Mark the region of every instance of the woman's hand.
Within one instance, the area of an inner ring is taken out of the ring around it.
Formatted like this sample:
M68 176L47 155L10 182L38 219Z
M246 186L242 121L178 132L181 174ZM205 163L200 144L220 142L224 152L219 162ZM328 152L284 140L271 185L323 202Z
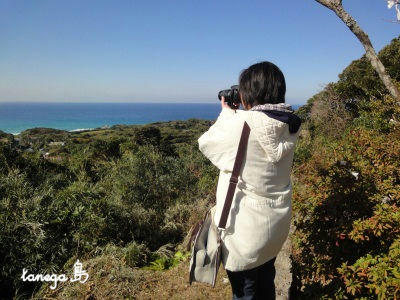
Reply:
M225 107L225 108L234 109L238 109L240 105L240 104L233 103L234 108L233 106L233 108L228 105L225 101L225 99L223 95L221 98L221 109Z

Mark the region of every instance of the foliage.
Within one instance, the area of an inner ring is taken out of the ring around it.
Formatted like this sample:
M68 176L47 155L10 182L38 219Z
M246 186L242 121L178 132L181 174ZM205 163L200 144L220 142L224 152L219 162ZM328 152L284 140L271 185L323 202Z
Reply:
M111 243L118 249L119 257L127 267L143 267L151 261L168 269L183 259L179 253L166 257L184 237L193 220L198 205L203 205L202 198L213 192L216 184L217 170L197 149L197 138L209 128L209 121L191 119L188 126L184 121L171 122L141 126L124 126L90 132L70 133L39 129L24 132L22 145L9 140L0 144L0 265L0 287L3 297L9 297L18 291L17 295L29 295L40 283L30 284L19 279L23 266L33 273L57 273L72 256L91 259L102 254L98 252ZM38 147L52 148L51 157L46 157ZM65 144L56 147L48 146L49 141L61 141ZM26 147L34 148L34 152L25 152ZM54 161L52 157L62 157Z
M365 55L363 57L352 62L339 76L339 80L336 84L336 90L341 99L345 100L360 100L379 99L384 97L387 93L386 89L368 60ZM385 67L387 72L394 81L400 82L400 37L397 37L388 45L381 50L378 55L379 58Z
M364 74L358 68L355 75L363 77L364 82L355 80L359 84L360 90L352 85L343 85L354 80L342 77L339 82L328 85L323 91L312 98L309 110L310 114L305 123L296 149L294 174L295 180L293 199L295 232L293 238L292 270L294 277L292 287L294 296L300 299L325 299L329 298L346 299L391 299L400 297L399 272L400 259L399 255L400 219L400 126L399 122L400 108L391 97L377 93L373 95L374 84L368 84ZM384 55L399 43L397 38L390 46L386 47L380 55ZM359 93L360 97L350 105L347 96ZM360 60L350 66L366 67Z
M395 127L397 123L400 119L400 110L393 98L385 97L384 100L379 99L372 101L361 101L358 105L358 117L354 121L355 124L372 130L375 130L381 133L388 133L391 129Z
M400 108L388 94L365 56L349 65L341 74L338 82L329 84L319 93L311 98L301 112L305 121L295 153L293 206L295 230L293 237L292 269L293 273L292 293L294 297L301 299L395 299L400 297L399 273L400 231ZM400 38L396 38L380 52L379 56L392 78L400 82Z
M185 260L190 256L190 252L185 252L177 251L174 255L173 257L158 256L154 261L150 262L150 266L144 267L144 269L152 270L157 271L163 271L168 269L173 268L179 264L181 262Z
M16 138L0 133L0 288L3 297L29 297L39 284L24 283L19 279L23 266L35 273L57 273L60 269L70 267L71 261L79 257L84 261L96 280L108 287L97 294L107 297L109 291L115 287L128 297L129 291L126 286L138 282L142 270L163 270L173 267L188 257L189 253L177 250L176 245L182 241L189 227L202 215L215 198L218 170L198 151L197 138L212 125L210 121L191 119L187 121L160 122L141 126L116 125L111 128L82 132L69 132L38 128L26 131ZM360 58L343 71L338 82L330 84L298 111L304 122L295 153L293 206L296 230L293 236L293 297L308 299L338 298L343 299L384 299L399 298L400 208L400 110L386 92L365 58ZM378 54L393 78L400 81L400 39L396 38ZM59 295L78 298L87 295L77 286L65 286ZM49 291L44 284L39 296ZM50 142L62 142L56 146Z
M338 270L346 286L346 292L353 296L358 295L369 295L369 298L375 298L375 294L380 299L385 299L400 295L400 269L399 265L400 257L400 239L396 239L390 247L387 255L378 255L374 256L369 254L357 260L354 264L349 266L345 262Z
M345 104L336 93L333 84L328 84L323 91L315 96L312 102L313 104L311 109L310 122L312 124L313 132L317 132L321 136L335 138L339 138L348 125L351 117L345 106Z
M127 265L131 267L140 267L146 264L148 259L149 259L150 253L146 245L142 244L138 244L135 242L130 242L125 248L125 255L124 257Z

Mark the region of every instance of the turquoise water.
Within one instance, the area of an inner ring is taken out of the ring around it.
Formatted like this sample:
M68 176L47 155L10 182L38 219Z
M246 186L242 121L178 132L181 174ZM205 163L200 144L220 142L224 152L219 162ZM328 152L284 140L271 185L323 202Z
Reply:
M161 121L180 120L186 120L190 118L195 118L213 120L217 118L221 109L219 101L213 103L31 103L27 102L23 103L0 103L0 130L10 133L16 134L26 129L37 127L44 127L68 130L88 129L119 124L144 124ZM294 104L293 108L298 107Z

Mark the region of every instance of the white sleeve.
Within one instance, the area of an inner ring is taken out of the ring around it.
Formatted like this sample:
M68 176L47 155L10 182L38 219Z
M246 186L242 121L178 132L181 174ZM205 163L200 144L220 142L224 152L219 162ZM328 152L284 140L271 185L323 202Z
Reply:
M198 139L199 149L216 167L222 171L228 172L232 172L234 163L235 160L240 139L241 130L243 126L244 120L238 116L240 114L229 108L223 108L219 116L213 125Z

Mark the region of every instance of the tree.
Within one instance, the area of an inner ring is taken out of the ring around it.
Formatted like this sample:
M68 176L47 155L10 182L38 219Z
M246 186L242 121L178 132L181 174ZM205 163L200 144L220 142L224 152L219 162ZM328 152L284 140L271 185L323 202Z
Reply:
M399 6L400 4L400 0L387 0L388 4L388 8L390 9L394 6L396 11L397 17L397 19L400 23L400 10Z
M333 11L340 18L359 40L363 46L366 52L366 56L384 84L390 93L396 100L400 106L400 92L394 83L391 78L387 73L384 66L378 57L373 47L368 35L365 33L353 18L342 6L342 0L315 0L319 3L323 5Z

